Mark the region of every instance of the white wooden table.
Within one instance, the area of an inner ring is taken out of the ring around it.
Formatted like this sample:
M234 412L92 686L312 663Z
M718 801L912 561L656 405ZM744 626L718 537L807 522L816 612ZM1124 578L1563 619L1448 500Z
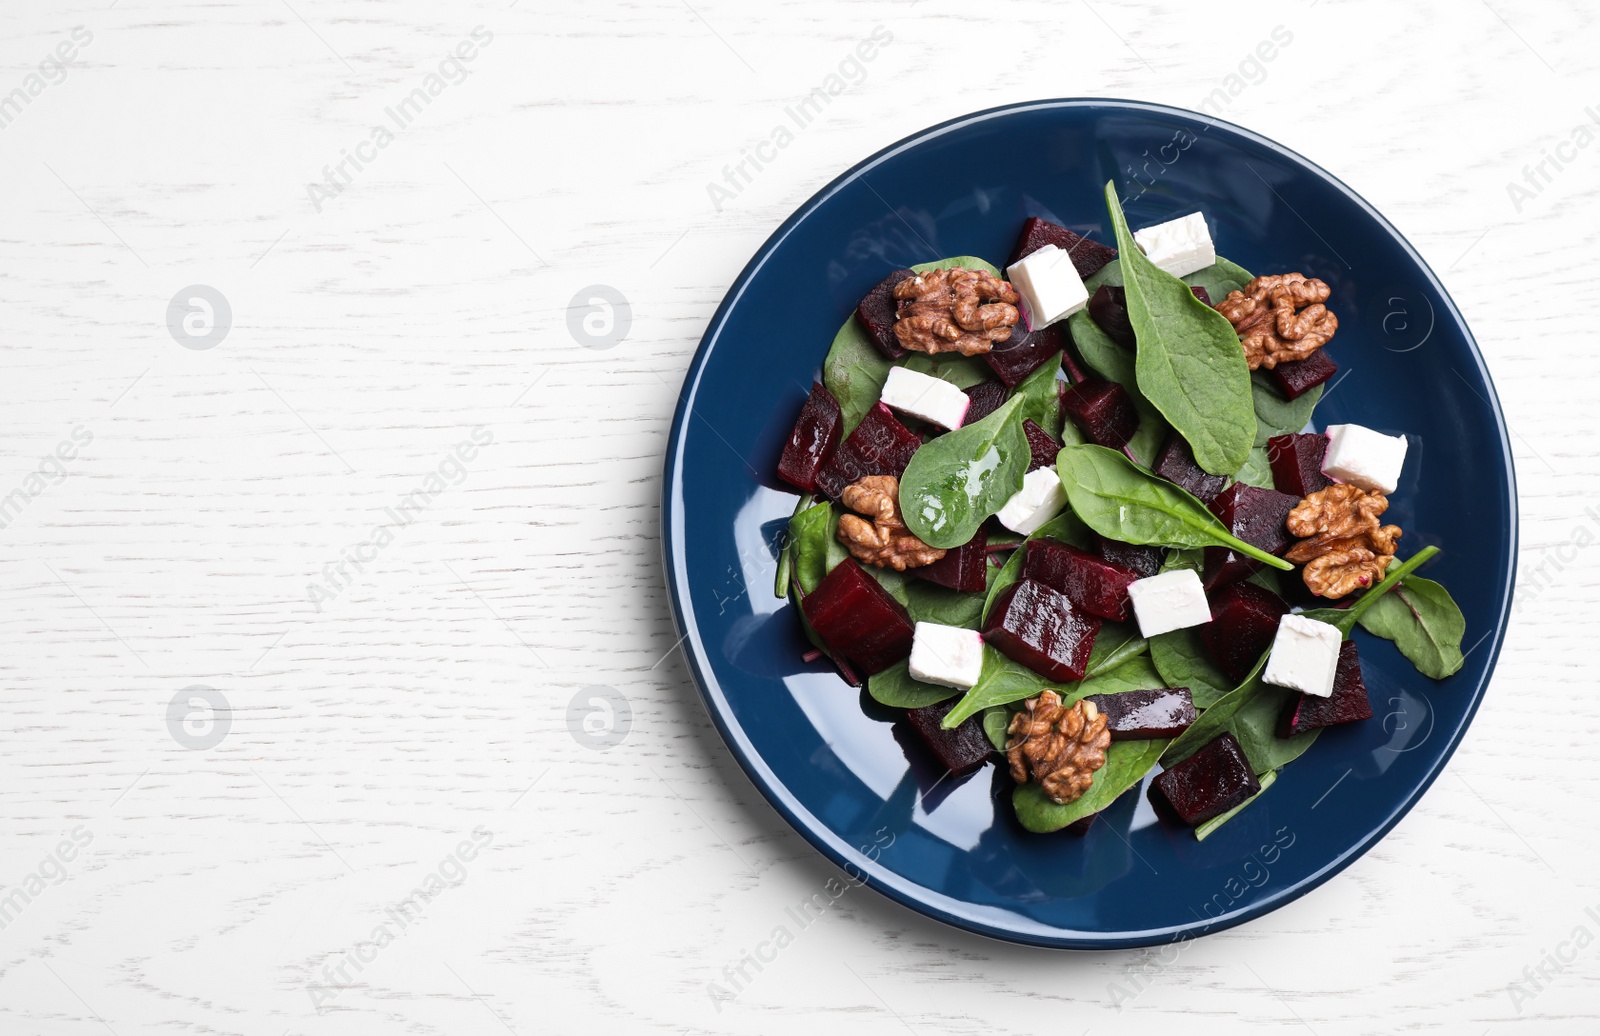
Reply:
M1600 145L1573 127L1600 128L1596 8L1581 2L999 3L733 3L717 0L478 3L125 0L8 6L0 23L0 307L5 327L0 392L0 684L7 716L0 773L0 1031L7 1034L728 1033L1043 1032L1600 1032L1600 947L1593 610L1600 599L1599 355L1593 345ZM785 826L736 769L702 712L675 646L658 563L659 461L682 371L721 294L765 235L816 188L863 155L928 123L1004 101L1070 95L1128 96L1218 111L1323 163L1388 214L1443 277L1480 338L1514 430L1521 488L1523 590L1495 683L1472 732L1434 789L1374 852L1292 907L1169 955L1036 953L960 934L863 891L847 892L726 1003L707 990L837 873ZM830 73L845 88L731 199L708 190ZM594 285L627 301L570 330L569 303ZM1269 64L1250 57L1278 26L1293 37ZM849 62L876 31L873 60Z

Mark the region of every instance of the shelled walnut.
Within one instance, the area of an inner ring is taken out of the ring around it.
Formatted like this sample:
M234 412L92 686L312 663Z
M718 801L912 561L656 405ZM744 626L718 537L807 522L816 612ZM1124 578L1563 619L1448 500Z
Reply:
M858 561L899 571L930 565L944 557L945 549L930 547L906 529L899 509L897 476L872 475L863 477L843 490L840 502L859 514L844 514L839 519L837 537Z
M1023 710L1014 716L1008 728L1007 754L1013 779L1020 784L1032 779L1039 783L1046 797L1059 804L1067 804L1081 797L1091 785L1094 772L1104 766L1110 739L1106 717L1093 702L1081 700L1069 708L1063 706L1061 697L1053 690L1043 690L1040 695L1025 702Z
M1379 582L1392 561L1403 530L1395 525L1380 525L1379 518L1390 506L1386 496L1347 484L1336 484L1307 496L1287 516L1288 531L1302 540L1284 555L1287 561L1306 564L1301 577L1309 589L1318 596L1337 598Z
M1257 276L1241 291L1231 291L1215 308L1227 318L1238 333L1250 369L1273 368L1280 362L1304 359L1326 343L1337 332L1337 317L1324 306L1331 292L1326 282L1295 272L1285 274Z
M955 267L931 270L900 282L892 293L899 302L898 317L893 327L897 339L904 348L931 354L956 351L968 357L989 352L994 344L1010 338L1021 315L1017 307L1020 297L1010 284L984 271Z

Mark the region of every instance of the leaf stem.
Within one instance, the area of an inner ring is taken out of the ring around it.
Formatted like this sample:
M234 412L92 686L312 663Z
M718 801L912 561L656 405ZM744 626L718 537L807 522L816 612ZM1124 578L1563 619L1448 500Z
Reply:
M1074 385L1087 380L1081 369L1076 364L1071 356L1070 347L1062 349L1061 358L1061 365Z
M1439 547L1430 545L1424 547L1414 556L1392 570L1383 581L1361 596L1348 610L1352 627L1361 614L1397 585L1406 577L1431 558L1439 553Z

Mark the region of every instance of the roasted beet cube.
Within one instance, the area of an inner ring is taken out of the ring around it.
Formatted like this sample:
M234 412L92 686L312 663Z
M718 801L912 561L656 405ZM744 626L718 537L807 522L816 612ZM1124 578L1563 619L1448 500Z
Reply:
M1329 380L1339 369L1324 349L1318 349L1305 359L1280 363L1269 372L1280 392L1288 399L1293 399L1312 388Z
M1218 666L1236 683L1241 682L1272 643L1281 617L1289 611L1289 605L1276 594L1253 583L1243 581L1227 585L1210 596L1212 621L1200 628L1200 635Z
M1150 788L1150 799L1157 808L1187 825L1196 826L1239 805L1260 790L1259 782L1240 744L1232 734L1225 732L1189 757L1156 777Z
M1157 575L1165 558L1165 547L1153 545L1136 545L1097 536L1097 547L1101 556L1108 561L1136 572L1141 579Z
M1008 397L1010 391L1003 382L995 380L985 380L964 390L970 401L968 410L963 419L963 425L970 425L988 416L1000 407Z
M805 492L815 492L818 472L832 455L840 439L843 421L839 404L825 387L816 382L803 408L779 461L778 473L781 478Z
M1236 482L1212 500L1209 507L1234 536L1270 554L1282 554L1295 540L1286 527L1285 518L1301 498ZM1201 581L1207 591L1244 579L1261 567L1260 563L1224 547L1206 547Z
M1126 291L1122 286L1101 285L1090 299L1087 308L1091 319L1113 342L1131 350L1136 346L1136 340L1126 306Z
M1280 721L1278 736L1285 738L1314 729L1368 719L1374 716L1362 674L1355 642L1346 640L1341 645L1332 694L1326 698L1301 693L1285 710Z
M1328 444L1327 436L1314 433L1295 433L1268 438L1268 451L1275 487L1281 491L1302 499L1332 484L1321 469Z
M1119 384L1109 381L1087 380L1070 387L1062 396L1063 409L1091 442L1114 449L1120 449L1130 441L1137 430L1139 421L1138 415L1126 390Z
M1130 605L1128 585L1140 577L1137 572L1112 563L1095 555L1049 538L1027 540L1022 575L1023 579L1037 580L1066 595L1074 607L1105 619L1124 621L1128 618Z
M816 489L831 499L838 500L844 489L866 475L902 475L914 452L923 444L921 438L903 425L883 403L877 403L865 416L856 429L848 435L817 474Z
M987 533L981 526L973 539L960 547L948 550L941 559L931 564L909 570L911 574L930 582L963 592L983 592L987 585Z
M1195 721L1197 714L1189 688L1156 688L1087 696L1107 717L1107 728L1112 740L1149 740L1175 737Z
M981 767L995 751L984 730L980 719L976 714L952 729L944 729L941 725L943 718L957 703L960 696L956 695L946 701L908 711L908 718L912 727L919 735L941 765L953 775L962 775Z
M1007 386L1014 387L1046 362L1059 362L1059 354L1067 343L1066 323L1062 321L1042 329L1029 332L1019 321L1010 339L996 344L984 357L989 366Z
M1045 245L1052 244L1069 252L1080 278L1085 280L1117 257L1116 250L1077 234L1059 225L1037 217L1030 217L1024 224L1016 246L1007 266L1011 265Z
M1213 304L1208 292L1204 287L1198 286L1191 286L1191 293L1200 301L1208 306L1212 306Z
M1002 591L995 601L983 631L985 641L1010 658L1054 681L1065 683L1082 679L1101 620L1074 607L1065 595L1037 580L1025 579Z
M1213 475L1198 466L1188 443L1180 434L1174 431L1168 438L1152 467L1153 473L1181 487L1205 503L1210 504L1223 489L1227 482L1227 477Z
M1024 421L1023 428L1029 444L1031 456L1029 471L1044 467L1053 467L1062 446L1030 418Z
M902 269L893 272L866 295L858 306L856 313L874 344L891 359L899 359L909 352L899 342L893 329L897 314L898 305L893 296L894 288L902 281L916 275L912 270Z
M905 609L869 574L851 557L837 564L802 602L804 615L818 635L834 651L860 667L864 675L872 675L910 656L914 627Z

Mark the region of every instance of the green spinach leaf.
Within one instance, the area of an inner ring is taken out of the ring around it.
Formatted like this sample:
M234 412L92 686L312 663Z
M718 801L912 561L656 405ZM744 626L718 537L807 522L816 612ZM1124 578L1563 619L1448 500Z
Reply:
M1253 446L1264 448L1271 437L1301 432L1311 420L1314 410L1324 391L1324 385L1315 386L1292 401L1281 398L1267 374L1258 370L1252 375L1251 386L1252 406L1258 422Z
M1090 788L1078 799L1065 805L1059 805L1047 799L1037 782L1017 786L1013 793L1013 806L1023 827L1032 832L1045 833L1059 830L1110 805L1123 794L1138 784L1155 765L1169 742L1158 740L1133 740L1112 742L1107 750L1105 766L1095 772Z
M1232 476L1237 481L1259 488L1274 489L1275 485L1268 452L1265 448L1255 447L1250 450L1246 463Z
M956 353L946 353L935 356L919 352L912 352L898 362L909 370L939 378L963 390L993 377L992 371L980 356L969 357Z
M1155 266L1136 245L1111 181L1105 187L1106 202L1117 240L1129 315L1137 339L1136 374L1141 392L1189 442L1198 465L1212 474L1228 475L1240 469L1256 436L1256 417L1252 406L1249 368L1236 332L1225 316L1196 299L1187 284Z
M979 681L945 717L941 724L947 729L952 729L970 716L988 707L1004 705L1035 696L1043 689L1054 687L1068 706L1090 693L1114 693L1126 690L1149 689L1162 686L1160 676L1144 655L1142 644L1136 654L1130 653L1134 645L1113 636L1104 649L1097 640L1082 680L1064 686L1054 685L1046 678L989 646L985 645L982 675Z
M1088 367L1103 378L1121 385L1128 394L1138 414L1140 424L1128 447L1144 466L1151 465L1172 427L1138 388L1134 353L1115 343L1093 320L1085 308L1068 317L1068 328L1080 356ZM1114 260L1084 282L1091 295L1102 284L1121 284L1119 262Z
M823 501L798 512L791 518L789 528L789 546L792 556L792 568L795 579L806 594L813 592L832 566L829 560L831 545L836 542L837 516L831 504Z
M985 734L997 751L1004 752L1008 738L1007 730L1013 713L1004 706L994 706L984 710L981 721Z
M1242 291L1253 277L1251 273L1230 260L1219 256L1213 265L1181 278L1187 285L1204 288L1214 306L1224 301L1228 293L1235 290Z
M1466 628L1464 616L1445 588L1436 582L1410 575L1357 619L1359 624L1371 633L1394 642L1401 653L1425 675L1435 679L1443 679L1460 670L1465 662L1460 646Z
M795 518L813 506L815 494L807 493L800 498L785 530L778 560L774 594L777 598L785 598L789 595L795 550L793 529Z
M1215 663L1199 634L1198 626L1171 631L1150 639L1151 660L1168 687L1189 687L1197 710L1209 708L1233 689L1233 682Z
M1060 355L1056 354L1018 384L1012 392L1013 396L1022 398L1019 419L1032 420L1054 439L1060 440L1062 436L1063 418L1057 374L1061 371Z
M979 628L985 598L985 594L958 591L916 578L909 578L905 582L906 607L913 622L927 622L975 630ZM991 567L987 576L992 583L997 571Z
M961 693L959 689L940 686L918 681L910 675L908 661L902 661L868 678L867 685L870 696L885 706L910 709L920 708L940 702Z
M1063 448L1057 459L1059 473L1073 511L1093 530L1106 537L1134 544L1157 544L1172 547L1225 546L1280 570L1292 570L1293 565L1233 536L1200 501L1177 486L1139 468L1120 453L1094 444Z
M1032 697L1051 684L1046 678L1006 656L993 647L986 644L983 650L983 663L979 680L944 718L941 726L951 730L969 717L989 707L1002 705Z
M997 512L1021 486L1031 454L1019 416L1022 398L1015 395L993 413L979 421L933 439L917 450L900 481L899 502L907 528L929 546L950 549L967 543L986 519Z
M1321 731L1311 730L1287 739L1279 738L1275 732L1282 713L1298 696L1298 692L1265 683L1261 678L1266 659L1264 653L1246 680L1210 707L1170 745L1162 757L1163 764L1169 767L1185 759L1224 732L1235 735L1257 775L1277 769L1301 755Z

